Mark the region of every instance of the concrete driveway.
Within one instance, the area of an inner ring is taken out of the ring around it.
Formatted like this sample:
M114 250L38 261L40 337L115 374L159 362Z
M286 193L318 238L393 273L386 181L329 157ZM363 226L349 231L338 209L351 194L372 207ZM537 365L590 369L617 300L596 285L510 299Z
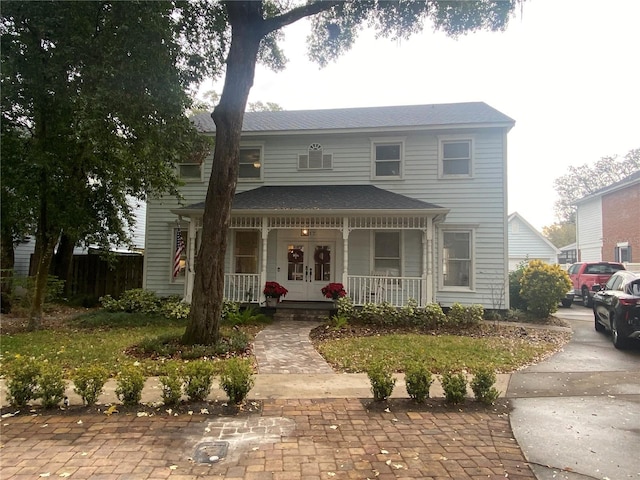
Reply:
M640 348L637 344L631 349L622 352L614 348L609 334L595 332L592 310L575 304L570 308L561 308L556 315L569 321L574 332L571 342L561 351L548 360L512 375L507 392L514 408L511 419L514 435L539 480L553 480L606 479L611 480L640 479Z

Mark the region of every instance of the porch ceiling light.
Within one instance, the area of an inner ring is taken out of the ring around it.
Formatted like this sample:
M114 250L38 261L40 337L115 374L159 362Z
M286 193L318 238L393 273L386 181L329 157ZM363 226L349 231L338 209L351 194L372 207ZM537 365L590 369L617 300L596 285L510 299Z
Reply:
M309 229L305 228L301 229L301 236L309 236Z

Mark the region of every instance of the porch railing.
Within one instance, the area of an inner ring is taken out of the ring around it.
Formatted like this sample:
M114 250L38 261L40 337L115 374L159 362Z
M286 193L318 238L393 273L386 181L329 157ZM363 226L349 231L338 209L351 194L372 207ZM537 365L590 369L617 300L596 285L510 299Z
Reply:
M422 297L422 285L423 279L419 277L364 276L363 276L348 275L347 280L347 284L345 288L354 305L363 305L367 303L380 303L387 302L394 306L400 307L407 304L409 299L415 299L421 307L424 303Z
M224 291L224 299L230 301L244 303L259 303L261 295L260 286L260 278L259 274L225 274Z

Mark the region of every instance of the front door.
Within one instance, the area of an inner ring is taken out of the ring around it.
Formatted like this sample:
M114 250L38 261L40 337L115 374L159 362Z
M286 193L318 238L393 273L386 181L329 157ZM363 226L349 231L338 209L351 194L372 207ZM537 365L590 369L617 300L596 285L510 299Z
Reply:
M321 293L322 287L335 280L335 242L327 241L319 241L303 239L290 240L280 243L279 262L279 280L289 291L284 300L303 301L318 301L327 300Z

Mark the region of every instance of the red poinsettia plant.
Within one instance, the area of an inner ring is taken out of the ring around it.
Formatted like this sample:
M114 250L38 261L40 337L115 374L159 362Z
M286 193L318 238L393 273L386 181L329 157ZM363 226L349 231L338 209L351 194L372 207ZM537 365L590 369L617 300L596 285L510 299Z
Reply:
M273 281L267 281L264 288L263 292L266 297L277 298L284 296L288 293L288 290L277 282Z
M330 283L321 289L322 294L327 298L330 298L334 300L346 296L347 294L342 283Z

